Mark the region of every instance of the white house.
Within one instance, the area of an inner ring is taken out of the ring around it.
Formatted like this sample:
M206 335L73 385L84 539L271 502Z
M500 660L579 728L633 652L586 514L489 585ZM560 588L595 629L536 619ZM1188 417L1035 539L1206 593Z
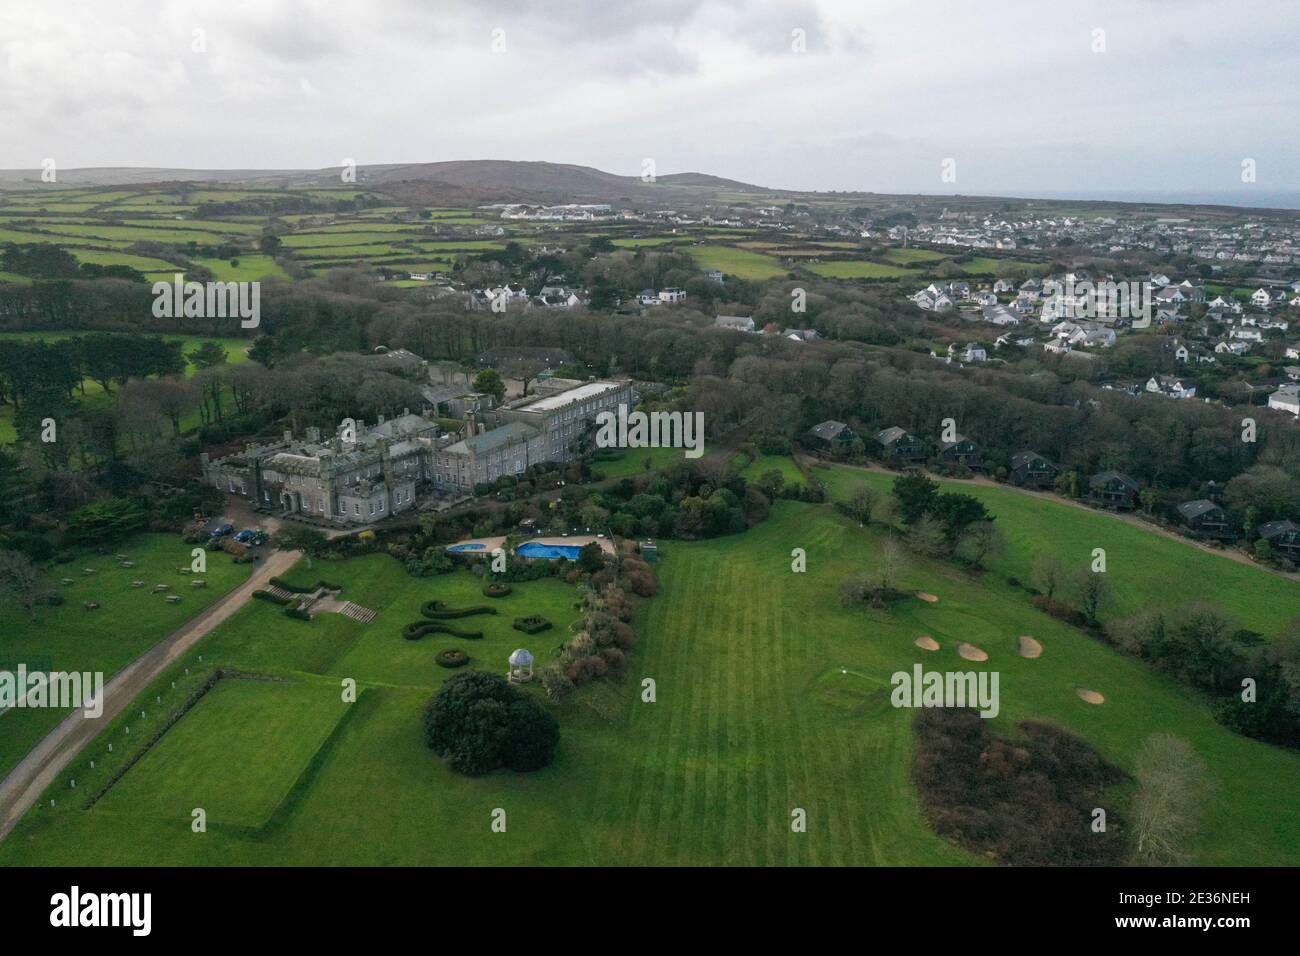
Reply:
M1286 384L1279 387L1277 391L1270 395L1267 403L1269 408L1286 412L1300 418L1300 384Z
M1178 399L1186 399L1194 397L1196 393L1195 386L1175 376L1161 375L1151 376L1144 387L1147 392L1166 395L1168 397Z

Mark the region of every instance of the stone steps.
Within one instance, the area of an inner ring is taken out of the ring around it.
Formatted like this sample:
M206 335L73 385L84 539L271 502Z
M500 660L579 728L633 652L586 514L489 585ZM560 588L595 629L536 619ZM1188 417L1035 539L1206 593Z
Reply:
M346 602L341 609L340 613L364 624L368 624L372 622L377 615L377 611L356 604L351 602Z

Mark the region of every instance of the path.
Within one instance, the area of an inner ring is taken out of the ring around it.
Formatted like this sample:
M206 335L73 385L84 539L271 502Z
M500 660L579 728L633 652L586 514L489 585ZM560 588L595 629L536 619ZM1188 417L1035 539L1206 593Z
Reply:
M265 586L271 577L287 572L301 556L301 552L289 551L270 554L248 579L147 651L110 680L104 688L103 715L96 719L87 718L81 710L74 711L32 749L0 783L0 841L4 838L64 768L69 765L86 745L174 662L205 636L248 602L253 592Z

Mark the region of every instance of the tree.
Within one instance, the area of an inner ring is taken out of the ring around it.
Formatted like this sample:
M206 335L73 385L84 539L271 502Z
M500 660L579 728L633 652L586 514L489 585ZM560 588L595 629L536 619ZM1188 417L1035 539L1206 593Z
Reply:
M0 595L11 598L23 608L30 616L34 616L34 610L38 595L38 576L28 556L13 550L0 550Z
M962 533L958 542L957 553L976 569L983 569L985 559L996 557L1004 553L1008 547L1006 538L992 521L979 521L967 527Z
M1051 601L1066 578L1066 569L1060 558L1054 554L1040 554L1034 561L1031 574L1034 585Z
M424 717L426 743L457 772L476 776L504 766L517 771L535 770L550 764L559 740L559 728L554 716L533 699L522 694L499 675L478 671L459 673L447 681L428 703Z
M784 475L777 469L772 469L760 474L757 483L758 488L770 499L778 497L785 485Z
M877 506L880 495L872 486L862 483L856 486L851 493L847 505L848 511L859 523L864 525L870 522Z
M317 529L287 524L274 534L274 542L278 549L289 551L302 551L308 560L308 567L312 567L312 558L322 553L328 544L325 534Z
M214 367L227 363L227 351L216 341L204 341L194 350L185 354L190 363L200 370Z
M1099 622L1099 614L1104 607L1110 603L1111 591L1109 580L1104 572L1094 572L1089 568L1081 568L1074 575L1072 579L1073 590L1078 609L1092 626Z
M939 485L934 481L919 473L912 473L898 476L893 483L893 493L898 502L899 513L904 523L910 525L918 521L931 510L938 495Z
M1190 843L1198 827L1200 813L1209 790L1206 780L1207 767L1185 740L1169 734L1157 734L1147 738L1136 757L1134 773L1139 787L1133 803L1133 863L1140 865L1174 865L1186 863L1190 856Z
M473 387L476 392L492 395L497 403L501 402L505 393L505 385L499 373L494 369L489 368L480 372L473 380Z

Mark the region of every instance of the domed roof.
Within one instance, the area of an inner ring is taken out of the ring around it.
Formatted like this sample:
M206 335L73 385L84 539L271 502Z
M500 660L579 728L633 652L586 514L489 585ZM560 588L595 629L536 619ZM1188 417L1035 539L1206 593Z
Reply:
M534 659L532 654L526 649L521 648L514 651L509 658L509 664L512 666L522 666L531 665Z

